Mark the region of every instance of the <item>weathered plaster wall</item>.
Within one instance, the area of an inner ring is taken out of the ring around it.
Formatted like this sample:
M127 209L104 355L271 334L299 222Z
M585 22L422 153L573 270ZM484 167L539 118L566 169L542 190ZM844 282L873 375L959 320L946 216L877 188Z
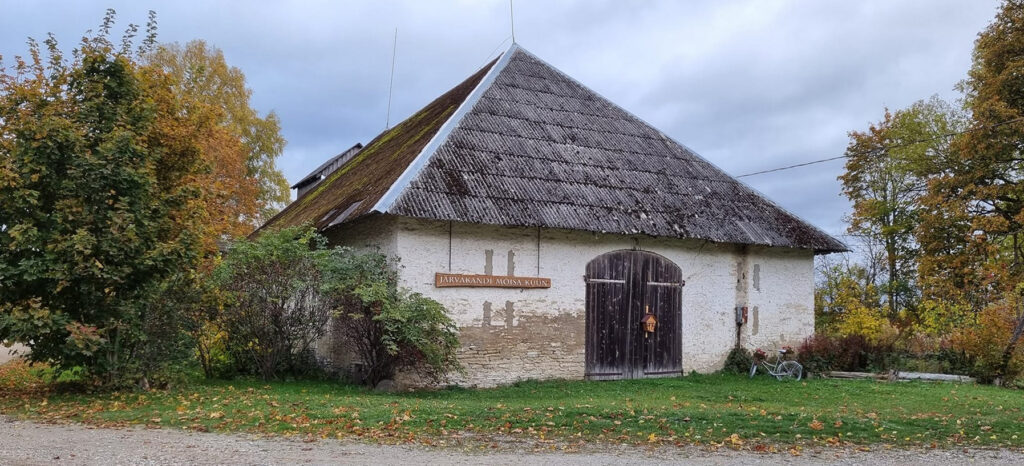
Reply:
M398 219L392 216L378 215L365 217L356 222L343 224L339 227L328 230L325 234L330 244L347 246L359 249L378 249L383 253L389 255L396 255L396 226Z
M684 277L682 326L684 371L708 372L719 369L736 340L735 307L745 305L754 310L749 313L752 322L756 317L756 334L750 321L741 330L745 344L770 348L798 342L813 332L813 256L811 251L722 245L692 240L677 240L556 230L541 230L533 228L510 228L401 218L393 223L394 253L401 257L403 285L438 300L447 308L461 328L463 347L459 356L469 371L461 383L472 385L493 385L528 378L582 378L584 367L584 273L587 262L605 252L636 247L666 256L682 268ZM434 288L434 272L551 277L551 289Z
M813 295L814 291L813 258L805 251L781 248L751 248L746 272L750 278L750 287L747 295L748 321L742 330L742 342L749 348L775 349L785 345L796 347L814 332Z
M27 353L28 349L21 345L15 344L10 347L4 346L0 341L0 365L4 364L18 357Z
M736 341L735 307L748 306L748 321L740 330L742 344L748 347L774 348L787 344L795 345L813 333L813 256L811 251L708 243L704 241L667 239L528 228L513 228L377 216L329 232L331 243L363 248L373 247L400 258L401 285L442 302L459 326L462 345L459 356L468 373L454 382L467 385L490 386L531 378L580 378L584 377L585 267L590 260L609 251L636 248L661 254L680 266L684 276L682 326L684 371L710 372L719 369ZM438 272L548 277L553 281L551 289L435 288L434 274ZM339 335L329 334L316 349L319 357L341 371L352 361Z

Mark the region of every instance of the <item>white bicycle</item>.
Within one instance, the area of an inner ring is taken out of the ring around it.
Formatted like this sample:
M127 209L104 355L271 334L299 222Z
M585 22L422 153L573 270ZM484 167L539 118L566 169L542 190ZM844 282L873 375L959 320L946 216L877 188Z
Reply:
M778 380L792 379L798 381L802 379L803 371L802 365L796 361L788 360L784 359L786 354L793 351L788 348L777 350L778 356L771 362L765 353L759 349L755 350L754 356L755 360L750 369L750 379L755 376L759 366L764 371Z

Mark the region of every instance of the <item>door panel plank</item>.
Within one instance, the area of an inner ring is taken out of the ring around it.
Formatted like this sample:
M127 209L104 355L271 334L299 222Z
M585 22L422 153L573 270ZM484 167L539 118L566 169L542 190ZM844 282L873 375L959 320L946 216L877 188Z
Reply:
M623 250L600 255L588 263L586 272L585 359L585 374L588 379L609 379L669 376L681 374L681 311L682 274L680 268L666 258L650 252ZM659 320L655 332L648 334L643 331L640 322L648 309Z

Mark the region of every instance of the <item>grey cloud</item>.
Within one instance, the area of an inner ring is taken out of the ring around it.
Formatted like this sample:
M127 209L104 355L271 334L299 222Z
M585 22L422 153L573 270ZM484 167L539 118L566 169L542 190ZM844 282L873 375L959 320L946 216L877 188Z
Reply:
M515 2L517 39L523 46L735 175L843 154L848 133L880 118L884 107L898 108L935 94L954 99L953 85L965 76L975 35L993 18L998 1L919 0L903 1L712 1L656 2L519 0ZM356 141L366 142L383 129L394 27L400 28L391 121L395 124L481 67L509 33L508 1L252 2L95 0L76 2L10 2L0 20L0 56L25 54L25 36L43 37L52 30L68 48L88 29L95 29L109 4L119 11L119 30L129 22L144 23L148 8L159 12L160 40L183 42L199 37L223 49L229 62L246 72L256 108L278 113L288 145L278 164L292 181ZM743 179L784 207L832 233L842 233L842 217L849 209L836 181L843 164L839 161Z

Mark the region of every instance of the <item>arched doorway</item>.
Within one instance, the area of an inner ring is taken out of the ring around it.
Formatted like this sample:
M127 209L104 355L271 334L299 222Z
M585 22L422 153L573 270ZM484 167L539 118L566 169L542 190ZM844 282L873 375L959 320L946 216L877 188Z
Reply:
M604 254L591 260L586 266L586 307L585 376L589 379L602 380L672 376L681 374L681 309L683 281L680 268L665 257L645 251L621 250ZM649 313L658 321L654 331L649 333L644 330L641 320Z

